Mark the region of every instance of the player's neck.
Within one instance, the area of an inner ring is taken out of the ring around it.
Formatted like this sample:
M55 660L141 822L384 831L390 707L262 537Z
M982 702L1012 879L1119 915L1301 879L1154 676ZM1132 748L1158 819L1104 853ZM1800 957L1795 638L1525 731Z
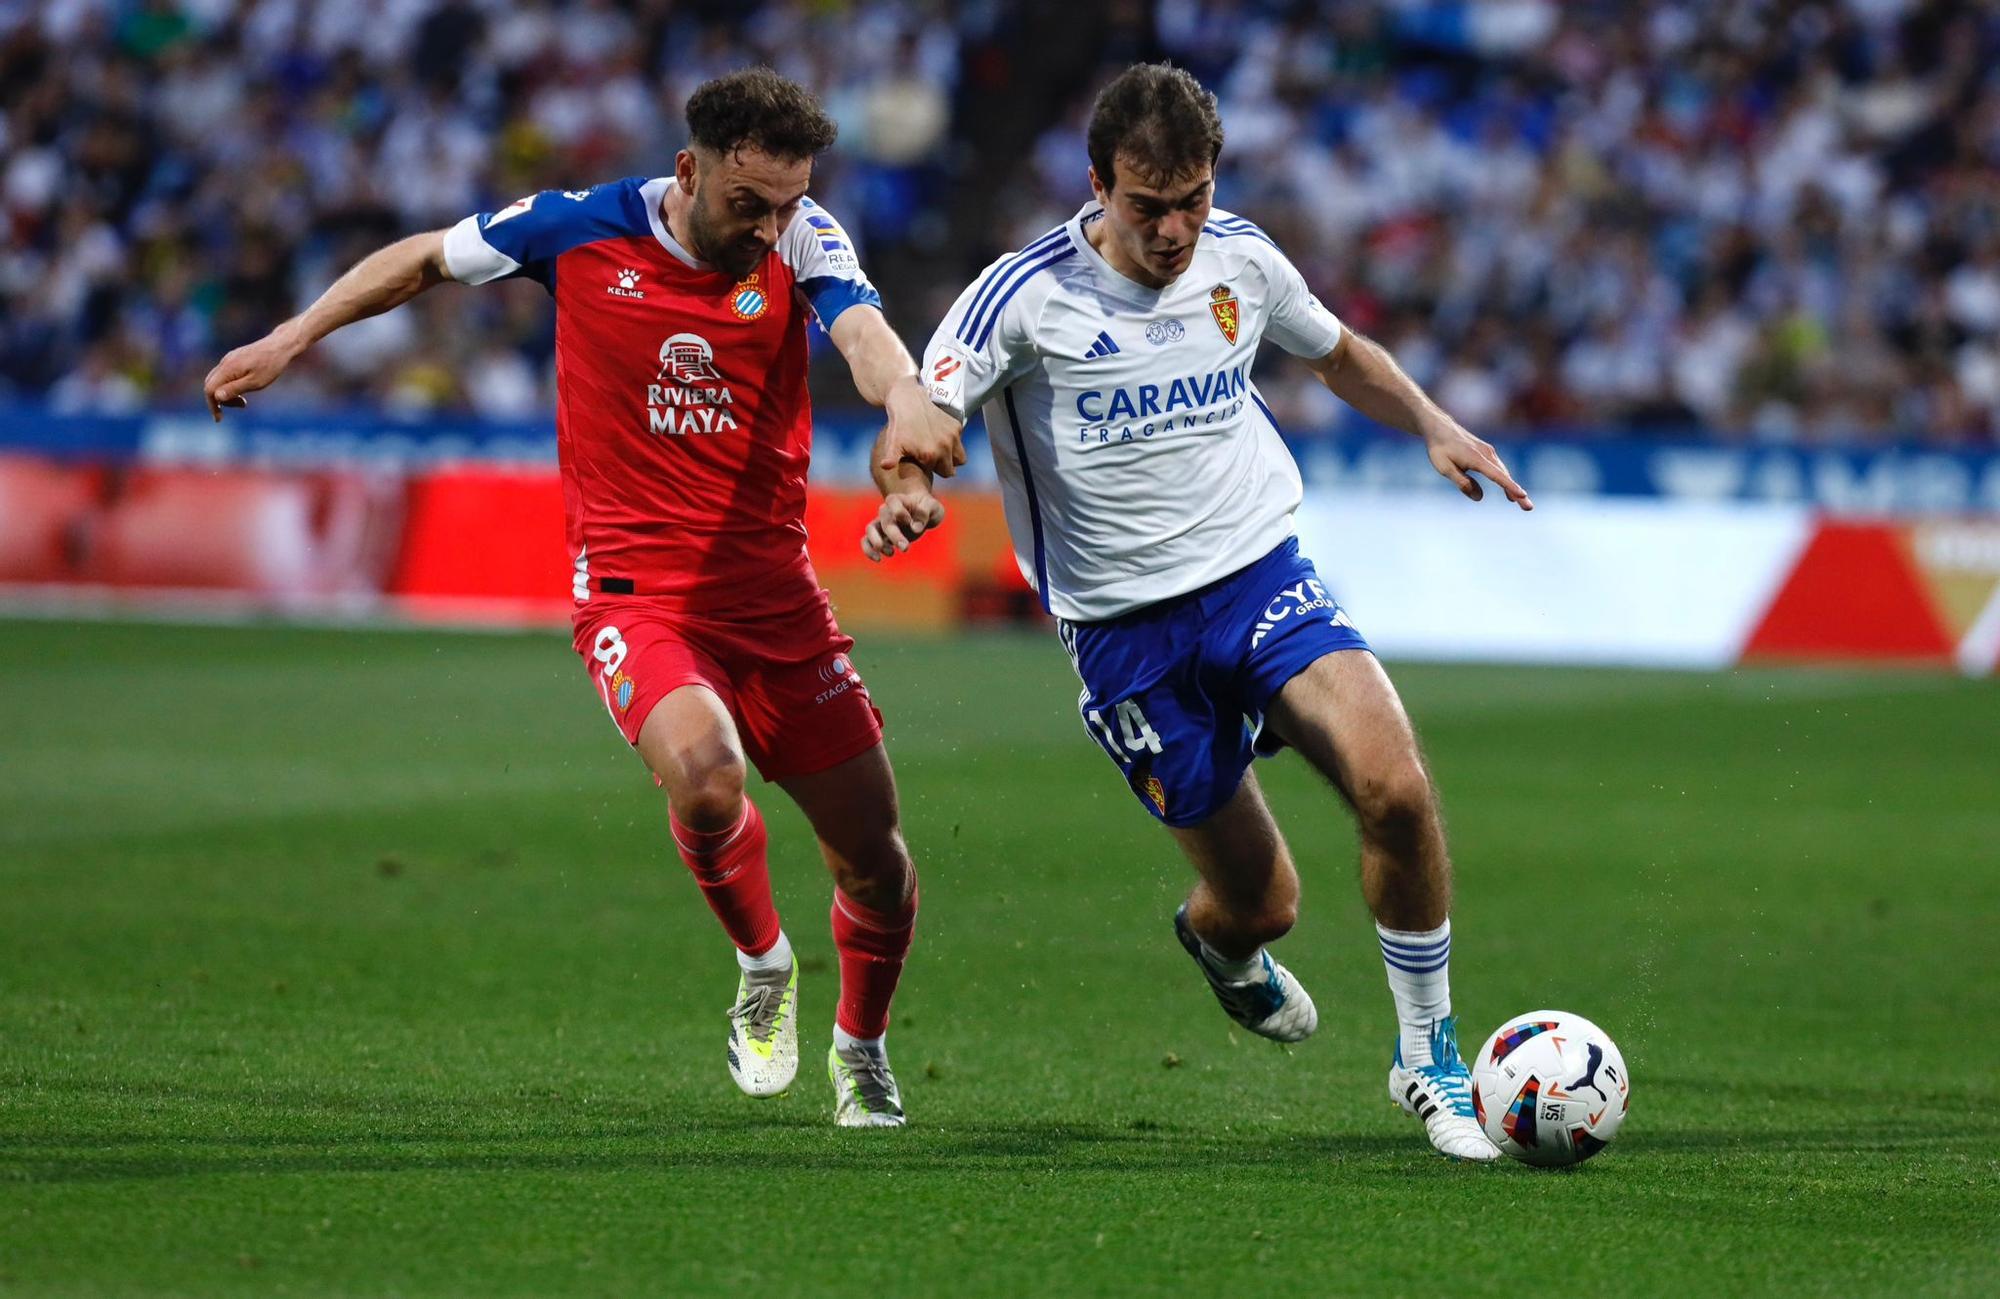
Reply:
M1122 277L1148 290L1158 291L1167 287L1173 281L1158 279L1127 258L1120 243L1111 237L1107 217L1084 226L1085 237L1107 266Z
M669 235L687 256L704 266L708 265L692 242L688 221L692 200L676 182L667 186L660 200L661 219Z

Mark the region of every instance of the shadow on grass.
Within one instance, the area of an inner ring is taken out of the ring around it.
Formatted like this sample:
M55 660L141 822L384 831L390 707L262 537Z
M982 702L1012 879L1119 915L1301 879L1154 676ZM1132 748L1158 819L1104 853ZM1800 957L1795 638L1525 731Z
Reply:
M495 1173L768 1175L769 1170L855 1174L1029 1175L1088 1172L1183 1175L1196 1166L1208 1177L1248 1171L1306 1175L1336 1167L1347 1174L1422 1177L1449 1167L1425 1153L1417 1134L1223 1134L1065 1121L956 1122L895 1132L853 1133L832 1129L823 1116L771 1118L706 1115L692 1123L615 1122L501 1127L475 1124L470 1113L464 1132L357 1130L306 1133L179 1136L140 1132L10 1137L0 1144L0 1184L145 1180L208 1176L346 1173ZM1832 1127L1737 1134L1698 1132L1648 1134L1626 1143L1625 1159L1712 1153L1816 1155L1944 1155L1980 1144L1963 1136L1916 1134L1892 1139L1863 1129Z
M1252 1123L1232 1131L1147 1117L1083 1119L1061 1116L961 1121L940 1105L941 1117L898 1132L847 1133L831 1127L823 1107L796 1094L773 1103L564 1097L558 1090L529 1087L486 1098L39 1078L0 1080L80 1101L67 1115L136 1100L161 1120L156 1128L105 1116L95 1123L76 1117L32 1131L0 1114L0 1185L322 1173L569 1173L762 1175L767 1171L1035 1176L1053 1171L1158 1174L1261 1172L1307 1176L1330 1169L1390 1178L1423 1177L1448 1167L1427 1155L1414 1128L1364 1133L1277 1131ZM1638 1129L1620 1143L1621 1161L1723 1154L1940 1156L1991 1149L1999 1122L1884 1129L1873 1112L1789 1083L1767 1089L1793 1111L1814 1100L1824 1123L1762 1126L1719 1118L1712 1126ZM1965 1107L1971 1095L1941 1094L1900 1100L1920 1107ZM1672 1097L1694 1084L1662 1079L1656 1093Z
M1067 1122L985 1122L887 1132L843 1132L816 1114L809 1119L706 1118L675 1130L623 1122L536 1130L533 1126L450 1135L430 1131L183 1137L138 1133L14 1139L0 1143L0 1184L106 1181L253 1174L476 1172L507 1173L644 1173L707 1172L762 1177L773 1169L851 1174L1037 1174L1051 1172L1185 1173L1195 1161L1206 1173L1297 1164L1302 1171L1331 1163L1388 1161L1421 1164L1414 1134L1295 1137L1251 1136L1240 1140L1110 1125Z

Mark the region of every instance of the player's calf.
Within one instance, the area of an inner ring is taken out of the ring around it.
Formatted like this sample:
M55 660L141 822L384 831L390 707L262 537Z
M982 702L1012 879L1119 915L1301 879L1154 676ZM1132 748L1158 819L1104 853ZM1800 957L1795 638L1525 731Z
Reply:
M1360 830L1363 894L1377 920L1401 929L1422 930L1432 928L1450 905L1450 860L1433 787L1420 761L1413 752L1355 781L1348 792Z
M837 888L830 913L832 933L840 961L841 985L835 1025L835 1041L846 1045L878 1043L886 1032L893 998L913 939L918 900L914 891L892 911L865 907Z
M905 1120L900 1093L888 1064L886 1038L890 1008L913 938L917 902L912 871L911 890L898 907L884 912L864 906L837 888L830 913L833 934L840 961L841 984L829 1061L829 1077L833 1086L836 1124L852 1127L901 1126Z
M729 1009L730 1035L726 1054L732 1078L746 1094L762 1097L781 1093L795 1077L798 1063L796 1028L797 970L790 943L782 929L770 887L765 823L754 803L742 798L736 824L726 830L696 831L669 814L675 841L704 898L736 948L740 976L736 1002Z

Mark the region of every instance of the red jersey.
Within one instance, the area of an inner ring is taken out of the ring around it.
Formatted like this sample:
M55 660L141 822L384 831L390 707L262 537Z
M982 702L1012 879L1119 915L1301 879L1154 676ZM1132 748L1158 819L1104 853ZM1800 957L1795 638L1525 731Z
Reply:
M555 298L558 444L575 599L581 606L597 594L653 597L663 610L748 617L794 607L819 591L805 551L804 512L811 442L811 412L807 388L808 314L828 328L846 308L881 304L839 223L809 199L755 272L739 280L699 262L671 237L661 203L675 181L630 178L584 190L550 190L460 222L445 236L445 261L453 279L475 284L524 274L541 282Z

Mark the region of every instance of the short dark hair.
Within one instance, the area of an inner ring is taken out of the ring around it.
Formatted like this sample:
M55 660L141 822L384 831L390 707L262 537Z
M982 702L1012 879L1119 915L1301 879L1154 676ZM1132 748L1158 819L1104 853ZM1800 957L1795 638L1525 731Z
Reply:
M1121 156L1150 180L1161 181L1190 175L1219 158L1224 136L1215 97L1186 70L1160 63L1133 65L1106 85L1096 98L1087 131L1087 153L1100 182L1107 190L1115 187L1115 161Z
M698 86L686 104L686 118L691 142L715 153L728 153L747 146L784 161L811 158L832 146L838 129L811 91L768 67L755 67L713 79Z

